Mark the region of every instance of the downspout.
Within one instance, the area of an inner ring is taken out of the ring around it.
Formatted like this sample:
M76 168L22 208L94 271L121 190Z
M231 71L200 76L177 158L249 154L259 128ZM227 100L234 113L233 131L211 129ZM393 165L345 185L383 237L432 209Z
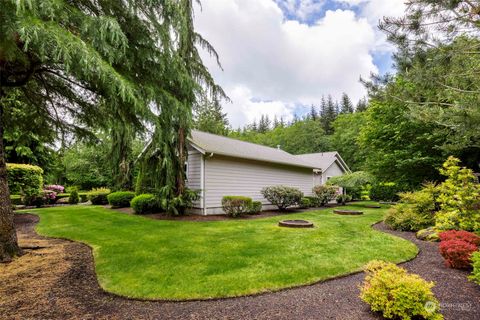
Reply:
M203 179L202 183L203 183L202 187L203 191L203 200L202 198L203 206L203 215L207 215L206 200L205 179L206 181L205 170L206 162L207 158L207 154L203 155ZM208 157L209 158L213 157L214 153L210 153L210 154Z

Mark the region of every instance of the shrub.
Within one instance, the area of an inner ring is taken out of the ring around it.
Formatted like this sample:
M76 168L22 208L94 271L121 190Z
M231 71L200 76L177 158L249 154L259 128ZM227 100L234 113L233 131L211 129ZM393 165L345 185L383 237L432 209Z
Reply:
M80 199L77 189L73 189L70 193L69 197L68 198L68 203L71 204L78 204Z
M409 319L421 317L425 319L444 319L439 312L439 302L434 296L431 290L435 283L426 281L416 274L408 274L406 270L397 266L394 264L381 261L372 261L365 267L366 275L365 280L361 290L360 298L370 305L372 311L381 312L385 318L392 318Z
M88 200L90 200L91 201L93 205L104 205L108 204L108 201L107 196L110 194L111 190L107 188L96 188L98 189L93 189L89 192L88 193Z
M33 197L37 197L42 192L43 180L43 171L40 167L31 165L23 164L19 164L7 163L7 174L9 189L11 194L19 194L26 198L27 202L31 202L29 198Z
M108 202L111 206L116 208L129 207L130 205L131 200L135 197L135 193L134 192L126 191L117 191L119 192L114 192L109 194L107 197Z
M477 251L473 253L471 257L472 265L473 269L472 274L469 278L473 281L479 285L480 285L480 251Z
M320 206L320 202L318 198L314 196L305 196L307 197L303 197L309 200L310 202L310 207L318 207Z
M266 187L261 190L262 195L271 203L277 206L280 210L284 210L290 206L296 205L300 203L302 196L303 198L303 193L297 188L279 185L280 186L272 186Z
M435 242L439 241L439 233L432 227L431 227L424 229L420 230L416 233L416 237L421 240Z
M302 197L300 201L299 206L301 208L308 208L312 207L312 203L310 199L306 197Z
M170 214L177 215L184 214L185 210L189 208L193 207L194 202L199 199L200 191L186 188L182 194L171 198L165 198L160 202L161 206L166 212Z
M262 210L262 203L259 201L253 201L248 211L249 214L257 214L261 212Z
M313 188L313 192L316 196L320 205L324 206L337 197L338 189L336 186L328 185L318 185Z
M480 230L480 186L472 170L465 168L458 167L460 161L453 157L449 157L439 172L448 178L439 186L439 197L440 209L436 216L436 227L441 230L450 230L455 229L459 230L476 231Z
M441 241L458 240L464 241L472 244L476 246L480 246L480 237L477 235L471 232L463 231L452 230L448 231L440 232L439 237Z
M227 215L232 217L236 217L244 213L249 212L253 204L251 197L239 196L224 196L222 199L222 206L223 210Z
M435 186L431 184L423 186L425 187L421 190L416 192L405 192L399 194L400 199L400 203L390 208L384 220L389 227L396 230L409 231L417 231L433 225L435 221L434 219L436 207Z
M395 202L399 200L398 193L402 192L404 188L401 187L395 183L391 182L379 182L381 183L376 183L371 186L370 191L370 199L377 201L388 201Z
M337 196L336 199L337 204L346 205L346 203L352 200L352 196L345 194L341 194Z
M46 185L45 187L44 185L44 190L50 190L56 192L57 194L60 193L64 193L65 189L65 187L61 185Z
M445 261L446 266L457 269L469 269L471 265L471 255L478 249L476 245L460 240L450 240L446 241L441 241L439 246L440 252L443 257Z
M161 208L160 203L156 197L152 194L142 194L135 197L131 200L130 204L133 209L135 214L143 214L152 213L160 210Z

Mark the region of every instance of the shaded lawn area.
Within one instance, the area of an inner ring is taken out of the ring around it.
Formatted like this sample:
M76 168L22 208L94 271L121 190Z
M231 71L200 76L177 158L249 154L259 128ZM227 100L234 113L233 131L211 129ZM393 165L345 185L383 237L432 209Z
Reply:
M406 240L373 230L370 225L382 219L385 209L364 209L364 216L341 216L333 214L331 209L250 220L199 222L155 220L139 216L133 216L96 206L71 206L28 210L41 216L36 229L39 234L47 236L65 238L85 243L92 247L99 284L107 291L128 297L150 299L198 299L228 297L257 293L311 283L360 270L371 259L381 259L394 262L399 262L415 257L418 248ZM307 219L315 223L315 229L293 229L277 227L277 223L281 218L294 219Z

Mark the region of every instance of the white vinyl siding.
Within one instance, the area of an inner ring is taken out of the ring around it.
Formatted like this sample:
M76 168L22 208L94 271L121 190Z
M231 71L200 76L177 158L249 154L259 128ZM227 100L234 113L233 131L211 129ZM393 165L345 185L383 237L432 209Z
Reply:
M202 167L203 155L198 151L192 148L189 148L188 152L187 179L187 185L189 189L198 190L203 190L202 183ZM201 208L203 203L202 196L202 192L200 199L194 203L194 207Z
M299 188L306 195L311 195L313 184L313 174L312 169L241 159L214 155L214 157L205 157L205 204L206 208L220 208L223 195L239 195L251 197L255 201L261 201L264 205L269 203L260 193L261 189L267 186L280 185L285 185Z

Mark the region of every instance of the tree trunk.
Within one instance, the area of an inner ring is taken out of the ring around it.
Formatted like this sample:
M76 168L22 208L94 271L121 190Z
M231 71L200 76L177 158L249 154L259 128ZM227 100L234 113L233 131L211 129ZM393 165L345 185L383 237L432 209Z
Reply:
M179 134L178 141L179 163L180 161L179 169L177 173L176 190L176 195L180 195L184 193L185 187L185 180L184 178L185 174L184 170L185 162L185 155L184 157L185 151L185 129L183 128L179 128L178 133Z
M2 96L0 91L0 262L9 262L14 257L21 254L21 250L18 245L16 233L14 225L14 215L11 203L7 179L7 174L5 154L3 142L3 132L4 119L3 115L4 107L1 100Z

